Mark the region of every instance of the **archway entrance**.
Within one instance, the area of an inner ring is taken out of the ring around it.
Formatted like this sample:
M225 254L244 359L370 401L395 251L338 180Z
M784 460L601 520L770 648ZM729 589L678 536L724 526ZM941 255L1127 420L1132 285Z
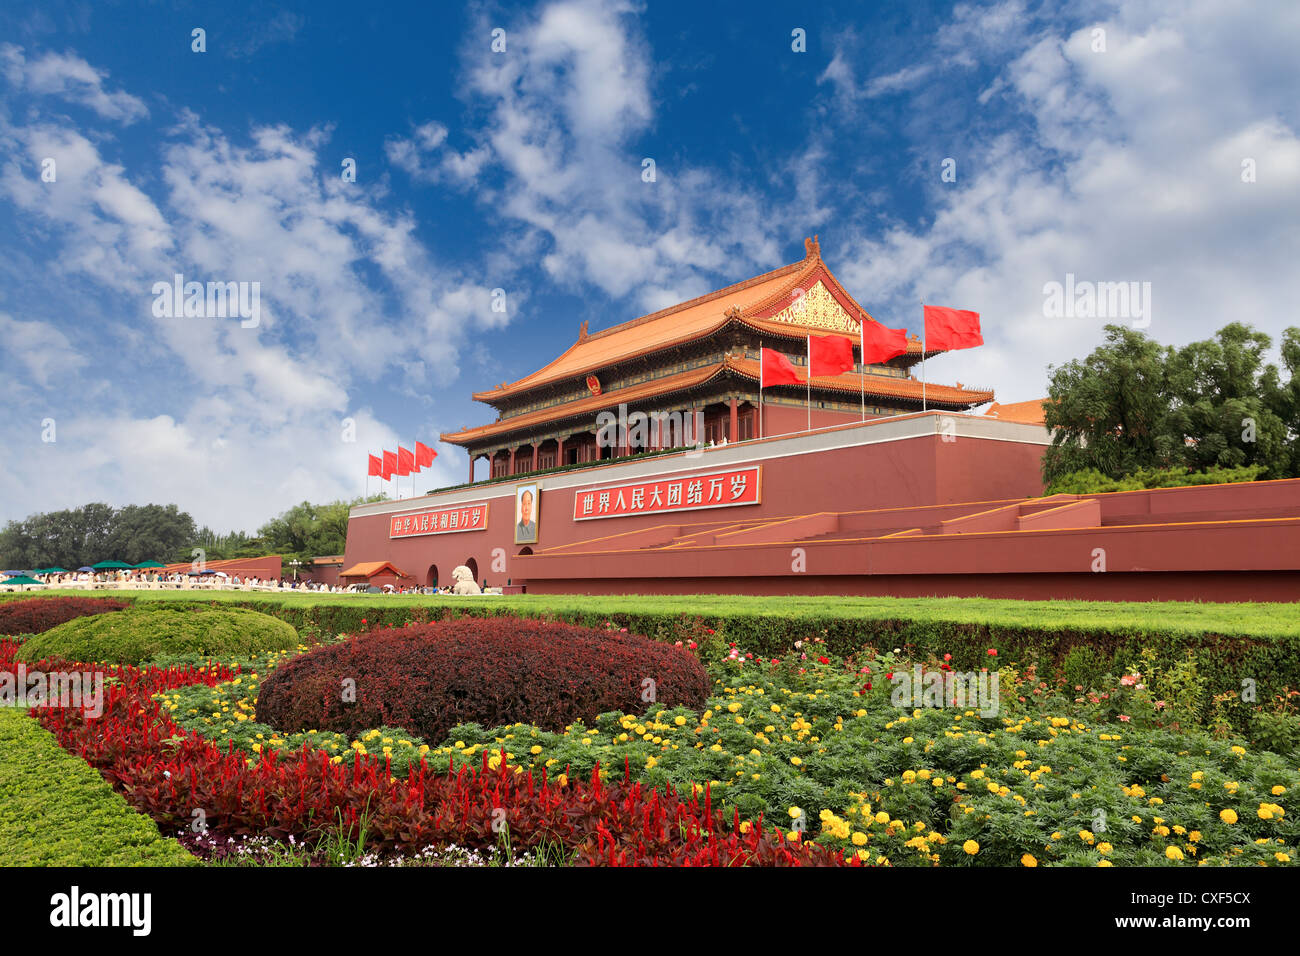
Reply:
M525 546L517 553L520 555L532 555L533 551L531 547Z
M438 569L436 564L434 565L430 565L426 573L425 585L428 587L438 587Z
M465 560L464 565L466 567L471 571L474 581L479 582L479 574L477 562L473 557L470 557Z

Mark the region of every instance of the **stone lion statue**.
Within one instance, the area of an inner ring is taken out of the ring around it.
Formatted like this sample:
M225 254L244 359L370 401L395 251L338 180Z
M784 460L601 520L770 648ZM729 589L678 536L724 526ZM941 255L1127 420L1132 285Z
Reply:
M453 593L458 595L481 594L481 587L475 582L473 572L467 567L462 565L453 569L452 576L454 580Z

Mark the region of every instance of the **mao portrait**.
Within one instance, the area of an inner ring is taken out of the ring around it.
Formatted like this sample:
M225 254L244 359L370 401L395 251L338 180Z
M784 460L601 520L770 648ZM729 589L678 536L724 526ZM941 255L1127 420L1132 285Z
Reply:
M538 526L540 506L538 483L534 482L516 486L516 511L515 544L532 544L538 542Z

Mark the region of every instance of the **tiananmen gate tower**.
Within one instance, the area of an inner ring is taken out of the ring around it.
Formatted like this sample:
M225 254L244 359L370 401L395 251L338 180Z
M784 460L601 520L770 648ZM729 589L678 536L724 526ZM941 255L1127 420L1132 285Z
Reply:
M654 409L675 416L671 421L700 422L705 444L742 441L808 430L809 388L811 384L811 425L817 427L887 416L929 408L961 412L991 401L994 393L956 385L922 384L912 373L923 357L921 340L912 338L906 354L883 364L807 381L806 344L808 335L842 334L857 343L861 322L874 320L845 290L822 261L817 238L807 239L805 260L590 335L583 322L577 341L556 359L526 378L472 395L500 412L495 423L440 436L444 442L467 448L472 466L479 457L489 459L493 478L670 448L673 432L650 424L640 436L629 430L625 444L598 447L596 414L620 407ZM802 384L768 387L759 399L759 350L764 346L784 352L800 373Z
M887 362L862 362L861 329L875 320L831 273L813 236L802 260L665 309L591 333L583 322L574 343L535 373L472 395L498 412L495 421L440 436L468 453L468 483L411 498L356 505L351 512L340 581L427 587L452 584L452 569L464 565L481 585L533 593L879 594L1101 599L1290 600L1300 580L1300 480L1044 497L1040 461L1050 440L1040 401L998 405L991 390L918 378L919 364L942 353L910 335ZM810 338L847 337L838 374L809 376ZM788 381L762 380L763 350L785 357Z

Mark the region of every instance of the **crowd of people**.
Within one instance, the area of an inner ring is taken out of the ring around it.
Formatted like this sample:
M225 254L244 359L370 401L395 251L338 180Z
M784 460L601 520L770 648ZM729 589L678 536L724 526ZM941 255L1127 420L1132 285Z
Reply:
M50 587L92 588L101 585L129 588L166 589L269 589L332 593L352 593L368 591L368 585L360 584L349 585L283 577L275 578L210 571L191 572L126 569L37 574L36 579ZM389 584L371 591L396 594L447 595L455 593L451 585L441 587L408 585L396 586ZM0 588L4 588L4 580L0 577Z

